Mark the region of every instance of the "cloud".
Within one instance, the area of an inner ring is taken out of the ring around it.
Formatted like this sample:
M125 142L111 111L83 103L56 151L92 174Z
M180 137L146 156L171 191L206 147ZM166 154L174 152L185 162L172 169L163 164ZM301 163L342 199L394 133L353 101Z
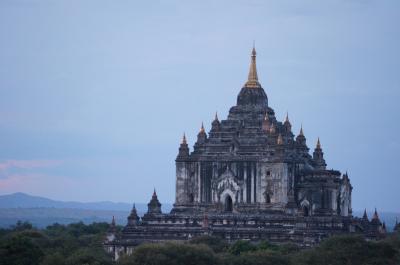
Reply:
M33 159L29 160L0 160L0 193L23 192L37 194L42 194L50 190L57 194L69 189L69 190L76 185L75 181L70 179L67 177L60 175L60 169L62 169L61 165L65 164L65 161L60 160Z
M41 195L45 194L49 194L49 191L52 191L52 195L55 197L66 190L70 190L74 189L78 184L72 180L65 177L54 175L48 175L37 173L28 173L26 174L14 174L10 175L5 179L0 179L0 193L25 192L25 193Z
M19 173L51 168L59 166L63 162L60 160L6 160L4 161L0 161L0 180L3 179L7 179L19 172Z

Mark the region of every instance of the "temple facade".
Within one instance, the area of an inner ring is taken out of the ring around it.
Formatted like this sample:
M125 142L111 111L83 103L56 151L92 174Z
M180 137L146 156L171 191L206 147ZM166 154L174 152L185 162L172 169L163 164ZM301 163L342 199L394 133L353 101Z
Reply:
M268 240L275 243L291 242L304 246L316 245L322 238L339 233L362 233L373 239L385 233L377 215L371 220L353 217L351 203L352 187L348 174L332 169L327 169L322 146L318 138L311 155L303 129L295 137L287 114L284 121L280 121L276 118L274 110L268 105L268 96L258 80L256 64L256 52L253 47L248 79L238 94L236 105L230 108L228 118L220 120L216 114L208 134L202 124L191 152L184 134L176 160L176 193L174 207L170 213L163 213L155 191L148 206L148 212L140 219L134 207L122 232L104 243L108 251L114 253L116 260L121 253L131 253L136 246L144 242L157 242L169 240L187 240L193 237L206 234L224 238L228 241L242 240Z

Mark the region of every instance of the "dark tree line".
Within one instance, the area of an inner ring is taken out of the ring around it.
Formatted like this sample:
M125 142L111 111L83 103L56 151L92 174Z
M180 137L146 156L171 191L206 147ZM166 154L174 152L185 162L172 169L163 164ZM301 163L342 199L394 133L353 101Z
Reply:
M113 264L111 258L103 250L102 243L105 233L109 226L107 223L95 223L88 225L81 223L77 223L66 225L55 224L43 229L35 229L28 223L24 223L18 222L13 228L7 229L0 229L0 265L68 265L91 264L95 265L99 264Z
M302 249L292 244L275 245L265 241L256 244L246 241L238 241L230 245L218 238L206 236L193 239L186 243L145 244L138 247L131 256L124 256L116 263L104 252L102 244L108 227L108 223L95 223L88 225L81 223L65 225L54 224L44 229L35 229L28 223L18 223L10 229L0 229L0 265L50 265L111 264L132 265L271 265L400 265L400 233L395 233L380 241L367 241L361 236L337 236L324 240L320 246L309 249Z

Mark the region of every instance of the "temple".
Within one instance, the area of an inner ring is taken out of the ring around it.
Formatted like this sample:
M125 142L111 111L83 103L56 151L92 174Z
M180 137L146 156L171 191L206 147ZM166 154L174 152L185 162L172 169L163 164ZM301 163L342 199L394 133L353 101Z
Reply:
M148 206L148 212L140 219L134 207L128 218L128 222L120 235L116 235L105 242L106 249L118 258L121 253L131 253L136 246L144 242L182 241L205 234L220 237L230 242L241 239L254 241L267 240L274 243L292 242L305 247L317 244L324 238L334 234L359 233L373 239L384 235L385 229L376 212L370 222L366 215L362 218L352 217L352 186L347 172L343 174L339 170L327 169L321 142L317 139L313 152L310 154L303 128L295 137L288 114L283 122L277 119L274 110L268 105L268 96L258 80L256 61L256 51L253 47L248 78L238 95L236 105L230 108L227 119L219 120L217 113L208 134L202 124L191 152L184 134L176 160L176 188L175 203L170 213L163 213L155 191Z

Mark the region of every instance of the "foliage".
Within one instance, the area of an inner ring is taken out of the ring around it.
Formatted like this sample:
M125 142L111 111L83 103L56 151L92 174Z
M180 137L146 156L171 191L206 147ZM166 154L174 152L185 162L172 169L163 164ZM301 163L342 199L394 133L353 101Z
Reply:
M239 255L246 252L253 251L257 250L257 247L249 241L241 240L239 240L237 241L229 247L228 252L234 255Z
M62 225L56 224L49 226L45 229L40 230L33 228L31 224L19 222L10 229L4 229L0 231L0 265L11 265L15 264L22 265L26 264L33 265L37 264L46 265L66 265L91 264L95 265L100 264L112 264L111 258L105 253L102 247L102 242L109 225L106 223L95 223L88 225L82 223L78 223L67 225Z
M189 243L194 244L204 244L211 248L215 253L219 253L227 250L229 246L229 244L225 241L222 239L218 237L208 236L199 236L201 237L196 237L190 240Z
M218 263L216 256L210 248L203 244L198 245L178 243L167 243L163 244L152 244L142 245L137 248L131 256L125 256L120 259L119 264L124 265L213 265Z
M236 265L289 265L290 260L286 257L269 250L258 250L256 251L250 252L246 252L232 260L229 264Z
M231 265L369 265L400 265L400 233L393 233L383 240L377 241L368 241L360 236L334 236L323 241L319 246L307 249L301 249L297 246L292 244L276 245L264 240L258 243L240 240L229 245L218 237L204 236L195 238L186 243L171 243L147 244L137 247L131 256L123 256L116 264L123 265ZM109 225L105 223L95 223L88 225L77 223L66 225L54 224L44 229L36 229L29 223L18 222L15 226L8 229L0 229L0 265L79 265L83 264L94 265L108 265L115 264L105 252L102 243Z
M358 265L382 265L399 264L398 253L399 249L397 249L385 241L375 242L366 241L362 236L335 236L326 240L318 247L308 250L302 251L297 254L292 256L292 263L302 265L322 264L331 265L341 265L345 264Z

